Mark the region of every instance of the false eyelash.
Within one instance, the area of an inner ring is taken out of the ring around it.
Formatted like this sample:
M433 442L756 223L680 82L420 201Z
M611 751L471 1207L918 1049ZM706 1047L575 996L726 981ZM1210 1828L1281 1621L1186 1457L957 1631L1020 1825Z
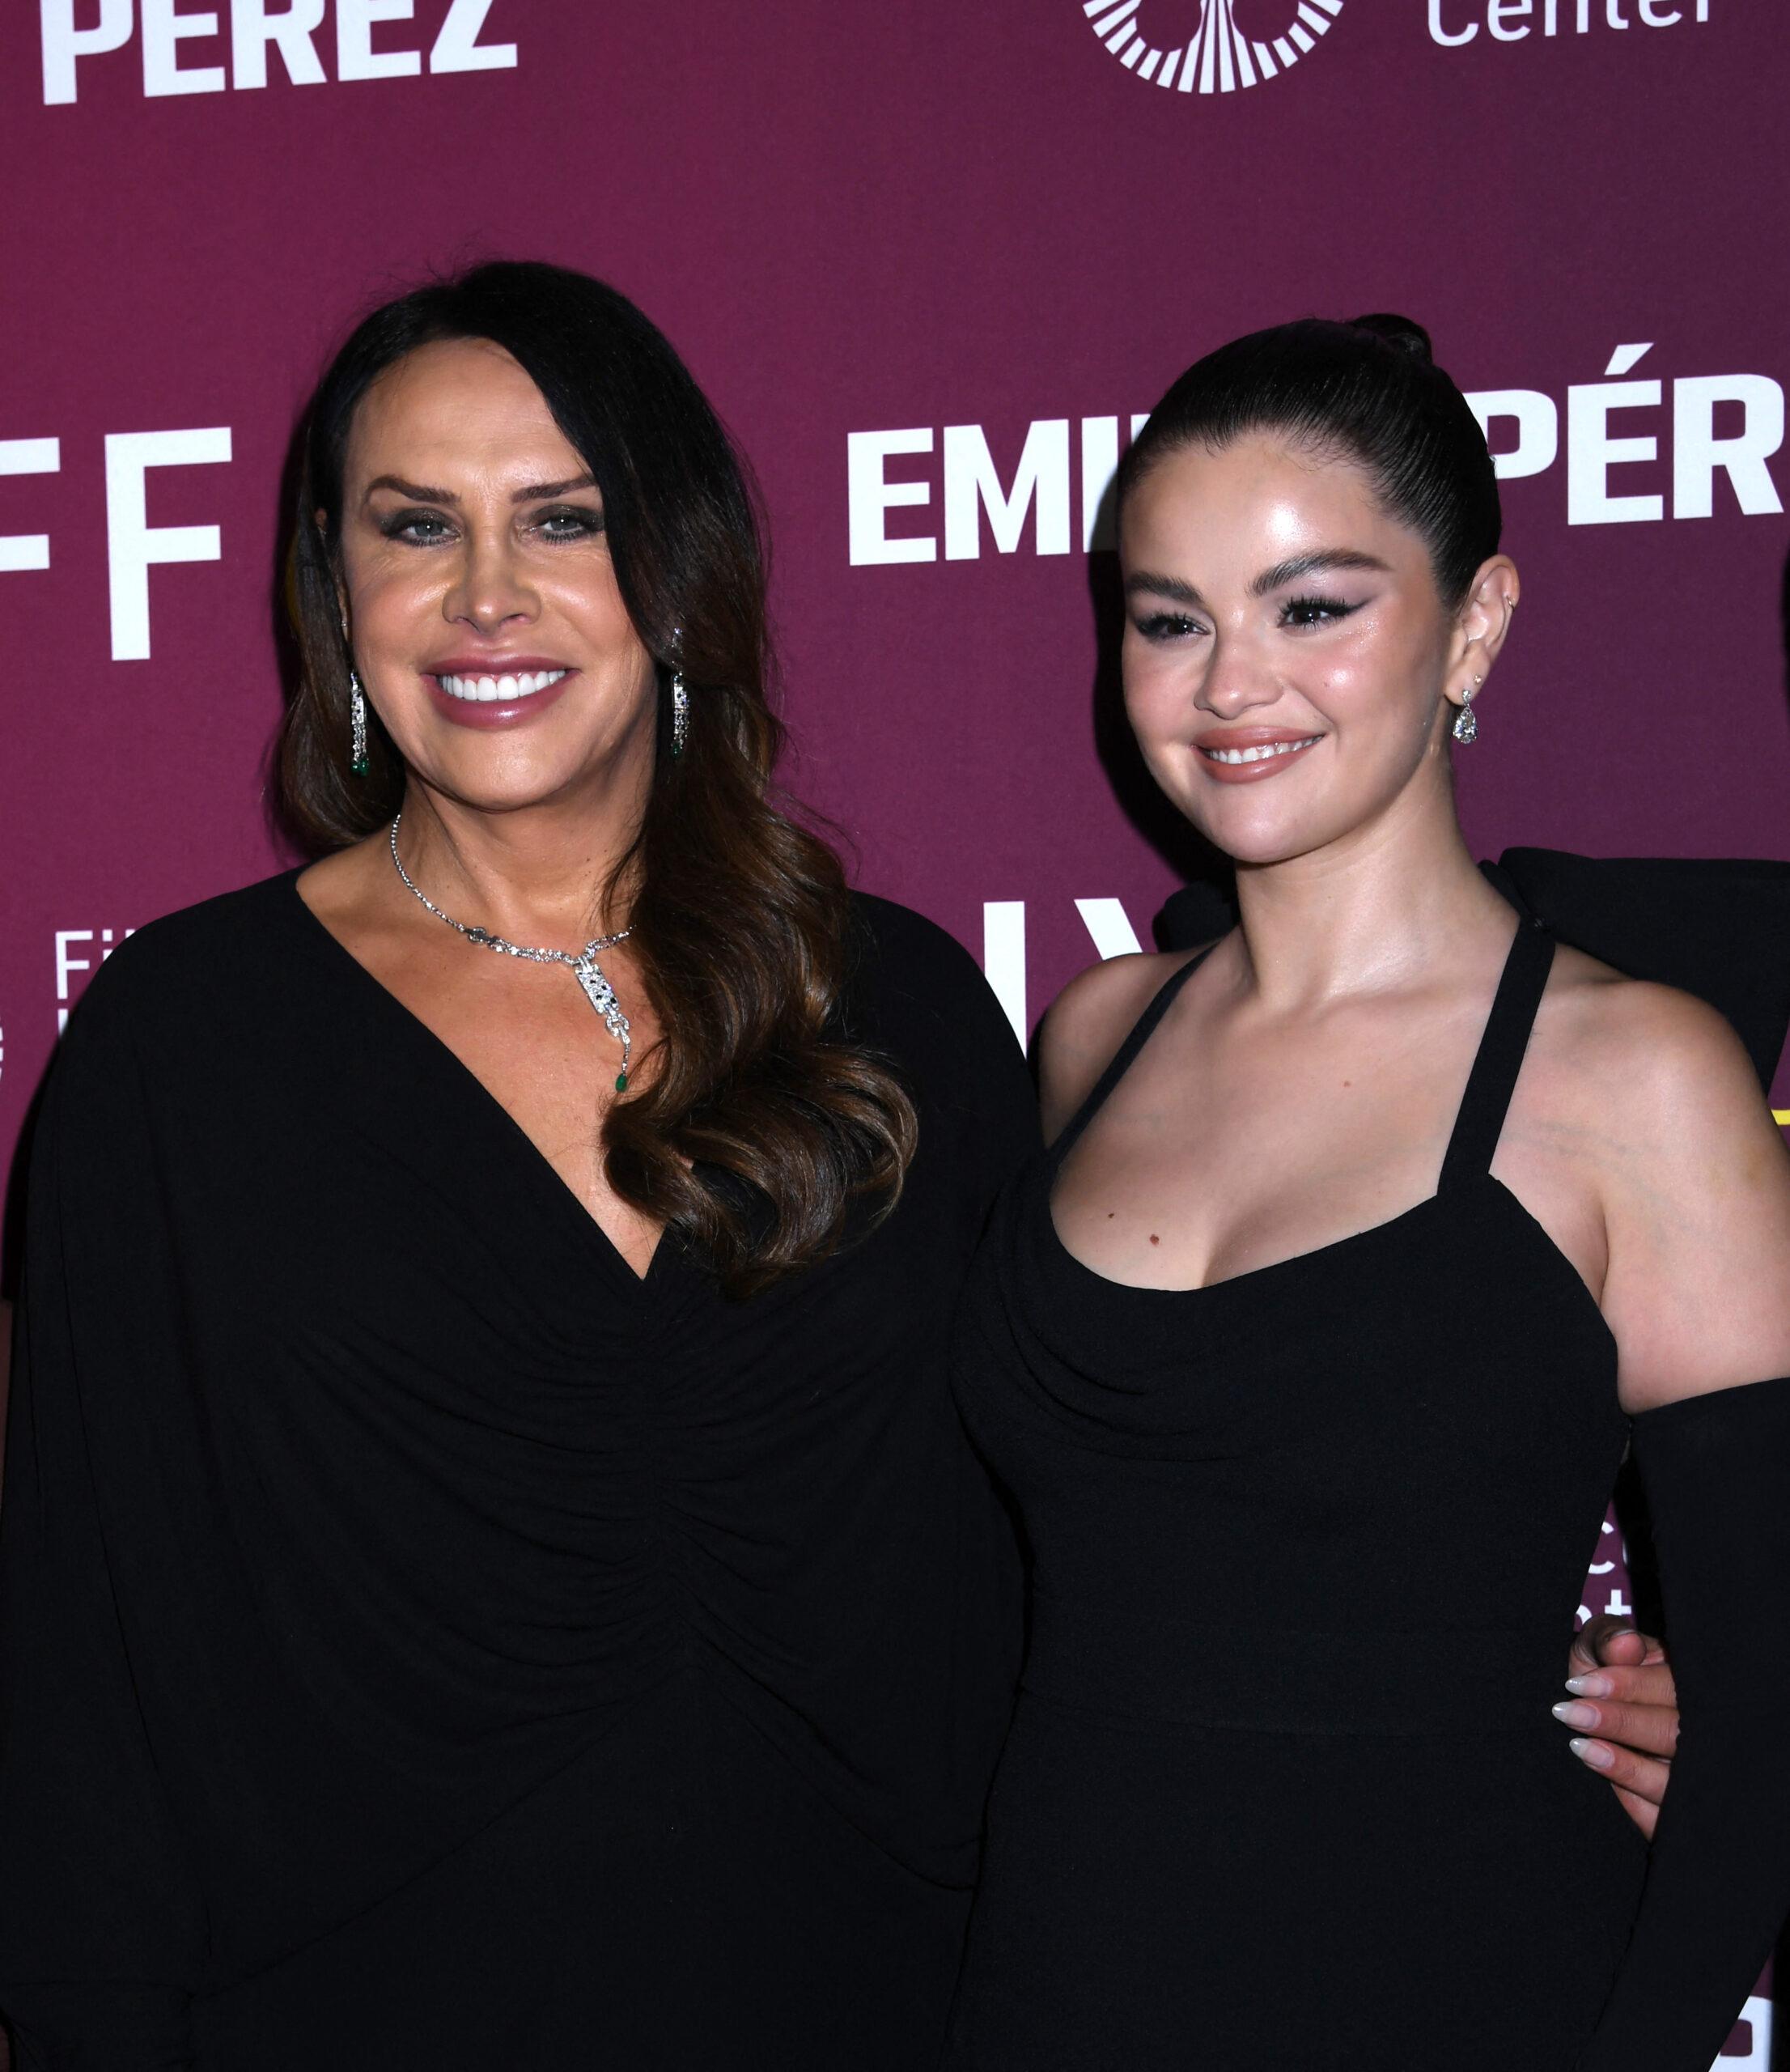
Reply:
M603 512L578 506L558 507L540 513L533 522L538 527L544 527L552 521L571 520L576 521L577 531L548 534L548 537L557 537L562 540L595 537L606 531L606 518Z
M1289 599L1283 608L1283 618L1297 613L1323 614L1334 619L1345 618L1360 608L1358 604L1351 604L1339 598L1314 596L1307 596Z
M449 522L439 513L418 510L409 510L394 513L380 521L380 530L384 537L394 539L401 538L412 527L420 524L435 525L447 529Z

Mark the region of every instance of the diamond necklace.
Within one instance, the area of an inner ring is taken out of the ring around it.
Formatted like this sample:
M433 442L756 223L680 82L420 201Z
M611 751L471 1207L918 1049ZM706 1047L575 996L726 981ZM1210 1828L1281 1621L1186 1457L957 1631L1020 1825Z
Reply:
M598 954L626 940L633 933L631 926L617 932L592 939L576 954L556 949L515 945L483 928L465 925L435 905L413 881L401 861L397 843L401 811L391 823L388 843L392 860L403 884L426 909L476 945L537 963L558 963L569 966L591 1004L621 1049L621 1068L614 1084L617 1093L627 1090L632 1030L613 987L597 961Z

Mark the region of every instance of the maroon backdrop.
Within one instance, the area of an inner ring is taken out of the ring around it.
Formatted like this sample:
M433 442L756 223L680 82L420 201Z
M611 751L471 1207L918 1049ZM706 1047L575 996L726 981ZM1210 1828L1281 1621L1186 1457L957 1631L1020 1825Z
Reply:
M12 0L0 15L5 354L0 391L0 598L6 607L0 890L0 1153L11 1144L68 1002L129 928L286 861L265 810L266 751L280 702L272 623L279 476L294 417L331 345L359 308L428 270L489 254L541 255L597 271L638 299L681 348L757 464L774 525L776 602L801 791L853 833L863 881L935 915L974 948L1022 1028L1076 967L1147 935L1174 865L1135 817L1134 771L1096 715L1101 605L1111 580L1099 507L1122 438L1186 361L1232 333L1296 314L1399 308L1424 321L1505 456L1508 541L1525 573L1525 609L1460 773L1470 838L1608 852L1779 854L1790 754L1784 656L1784 402L1790 201L1779 156L1790 65L1779 0L990 0L976 6L736 0ZM1764 2064L1766 2008L1733 2053Z

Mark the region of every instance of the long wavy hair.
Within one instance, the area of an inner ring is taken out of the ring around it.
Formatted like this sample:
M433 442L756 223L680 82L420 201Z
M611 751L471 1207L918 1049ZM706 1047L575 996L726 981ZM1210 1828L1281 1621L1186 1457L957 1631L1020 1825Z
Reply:
M770 667L761 528L746 470L714 411L665 338L628 299L592 277L545 264L502 261L420 287L373 311L355 329L323 377L303 426L290 577L300 668L279 743L282 783L290 818L318 849L341 847L382 828L400 808L407 773L392 745L371 720L365 776L350 768L350 654L341 620L340 545L345 454L356 408L379 375L423 344L466 338L496 342L527 371L599 486L619 593L660 675L658 766L641 825L606 892L627 894L639 976L663 1030L649 1073L608 1112L604 1139L609 1182L624 1199L697 1249L731 1296L741 1298L825 1256L895 1205L917 1139L914 1105L891 1065L847 1031L845 996L854 950L850 897L839 857L778 804L772 782L783 732L766 698ZM669 755L668 682L675 642L689 690L692 715L685 753Z

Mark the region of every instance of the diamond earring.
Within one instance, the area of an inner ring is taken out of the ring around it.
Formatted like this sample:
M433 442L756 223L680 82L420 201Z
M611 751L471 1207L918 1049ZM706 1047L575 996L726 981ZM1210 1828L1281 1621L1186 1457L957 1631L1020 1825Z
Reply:
M350 766L352 775L357 778L365 777L369 772L367 726L367 703L363 690L357 673L351 669L350 679L351 744Z
M689 697L681 665L681 628L673 629L672 648L674 659L669 684L672 715L671 754L674 759L682 757L687 743L689 728Z
M1476 675L1464 692L1461 705L1454 720L1452 730L1454 740L1464 745L1471 744L1476 738L1479 726L1477 716L1473 711L1471 701L1484 678Z

